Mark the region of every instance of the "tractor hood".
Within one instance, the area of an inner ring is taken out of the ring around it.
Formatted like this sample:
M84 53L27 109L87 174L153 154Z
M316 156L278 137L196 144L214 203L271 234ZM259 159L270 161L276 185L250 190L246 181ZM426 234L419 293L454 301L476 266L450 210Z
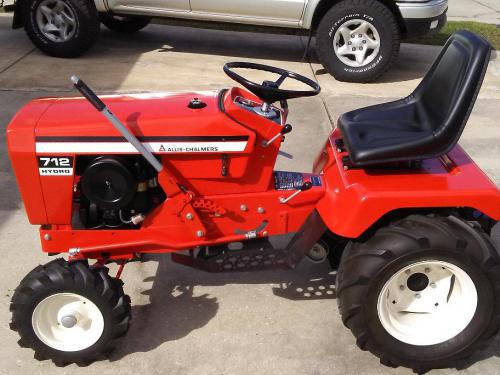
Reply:
M219 107L219 92L192 92L192 93L174 94L163 93L133 94L118 96L103 96L102 99L111 111L148 147L155 153L195 153L200 152L209 153L226 152L245 153L249 152L256 136L253 130L230 119ZM36 153L127 153L135 151L114 128L102 114L95 110L89 102L82 98L39 99L48 106L35 127Z

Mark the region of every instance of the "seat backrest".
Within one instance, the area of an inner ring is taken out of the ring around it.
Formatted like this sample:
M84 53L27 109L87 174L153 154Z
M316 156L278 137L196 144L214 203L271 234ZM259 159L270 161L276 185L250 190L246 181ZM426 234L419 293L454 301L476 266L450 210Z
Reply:
M471 32L462 30L457 32L449 38L433 65L413 94L421 111L428 122L427 126L432 129L435 140L434 146L442 153L450 151L459 140L473 107L483 81L490 58L491 46L485 39Z

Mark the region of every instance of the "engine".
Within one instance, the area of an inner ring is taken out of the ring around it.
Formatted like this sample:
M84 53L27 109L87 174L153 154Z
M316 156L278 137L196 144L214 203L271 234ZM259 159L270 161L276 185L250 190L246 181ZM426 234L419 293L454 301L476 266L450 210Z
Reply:
M78 221L80 226L87 229L132 228L138 228L150 211L165 200L166 196L162 188L158 185L157 172L146 162L142 156L126 155L118 156L83 157L77 161L76 171L80 178L75 199L79 207Z

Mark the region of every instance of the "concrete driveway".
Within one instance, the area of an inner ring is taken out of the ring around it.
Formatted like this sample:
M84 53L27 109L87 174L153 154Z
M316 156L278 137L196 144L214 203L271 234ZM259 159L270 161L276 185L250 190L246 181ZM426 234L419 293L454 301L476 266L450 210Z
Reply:
M500 1L496 0L449 0L449 6L448 15L450 20L459 20L472 21L496 24L500 24Z
M305 262L295 271L262 272L221 275L206 274L171 263L167 257L158 257L150 262L127 265L124 274L125 287L133 302L133 324L127 337L110 358L82 369L74 365L56 369L50 361L35 361L31 350L18 348L17 336L8 329L9 318L8 305L14 289L25 274L37 264L47 262L48 258L40 252L36 228L29 225L25 217L6 153L4 130L9 120L23 104L35 96L74 95L69 79L70 74L78 74L100 93L135 91L218 89L233 84L222 72L222 65L229 60L251 60L280 66L318 79L324 90L320 97L291 101L291 121L295 130L287 139L284 150L294 155L294 160L280 158L279 168L307 171L339 114L348 110L397 98L408 94L417 84L439 50L432 47L403 46L398 64L381 82L369 85L341 84L325 73L319 64L300 63L304 41L297 37L231 33L160 26L151 26L139 34L125 38L103 30L99 44L80 60L50 59L34 49L22 31L10 31L10 15L0 15L0 127L0 253L0 333L3 348L0 352L1 374L217 374L411 374L408 369L390 369L380 365L378 359L356 347L352 335L341 323L333 293L307 298L296 289L333 290L335 275L327 265L315 265ZM500 185L500 125L500 61L492 61L480 97L461 142L496 183ZM464 374L500 374L500 337L487 350L476 355ZM433 374L449 374L452 370L441 370Z

